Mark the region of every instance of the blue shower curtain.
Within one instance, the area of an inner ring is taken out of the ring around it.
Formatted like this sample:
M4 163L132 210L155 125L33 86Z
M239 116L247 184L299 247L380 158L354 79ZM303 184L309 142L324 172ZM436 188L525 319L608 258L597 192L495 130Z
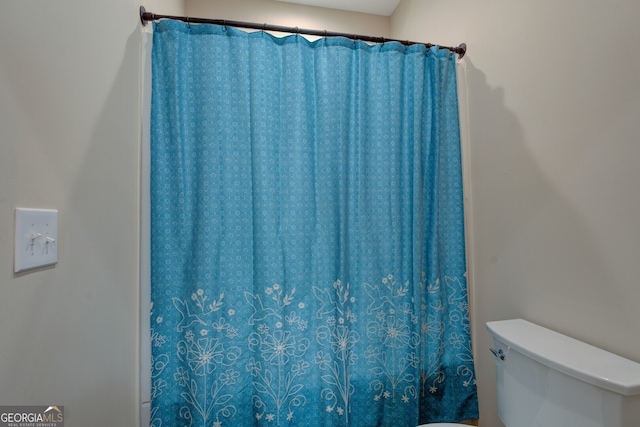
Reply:
M478 416L468 310L459 132L454 55L446 50L390 43L371 45L342 38L329 38L311 42L297 35L278 39L264 32L249 33L216 25L191 25L168 19L155 24L152 57L151 172L152 426L414 426L419 423L454 421Z

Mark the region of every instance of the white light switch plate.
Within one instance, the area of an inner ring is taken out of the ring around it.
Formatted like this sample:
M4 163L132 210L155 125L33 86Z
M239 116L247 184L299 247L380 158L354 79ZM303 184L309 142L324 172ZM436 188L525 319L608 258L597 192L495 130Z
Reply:
M15 208L15 239L14 272L18 272L44 266L55 264L58 260L58 242L57 219L58 211L50 209L39 209Z

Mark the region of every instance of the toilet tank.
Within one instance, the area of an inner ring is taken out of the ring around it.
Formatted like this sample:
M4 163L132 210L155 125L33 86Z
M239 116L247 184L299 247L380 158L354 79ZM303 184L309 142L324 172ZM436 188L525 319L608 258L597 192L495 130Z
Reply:
M491 350L495 355L497 387L498 415L506 427L640 427L640 364L577 340L521 319L489 322L485 325L494 338L494 346Z

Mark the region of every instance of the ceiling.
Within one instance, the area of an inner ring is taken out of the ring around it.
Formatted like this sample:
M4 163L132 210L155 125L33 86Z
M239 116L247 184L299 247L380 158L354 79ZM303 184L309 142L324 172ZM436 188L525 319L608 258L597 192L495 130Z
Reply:
M386 16L390 16L401 0L276 0L279 1L321 7L360 12Z

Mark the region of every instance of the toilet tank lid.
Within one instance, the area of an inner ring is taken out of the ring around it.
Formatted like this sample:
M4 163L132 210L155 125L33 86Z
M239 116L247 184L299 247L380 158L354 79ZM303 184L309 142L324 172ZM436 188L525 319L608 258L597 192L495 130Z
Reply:
M627 396L640 395L640 364L604 350L522 319L507 320L487 322L486 326L491 334L512 349L546 366L593 385Z

